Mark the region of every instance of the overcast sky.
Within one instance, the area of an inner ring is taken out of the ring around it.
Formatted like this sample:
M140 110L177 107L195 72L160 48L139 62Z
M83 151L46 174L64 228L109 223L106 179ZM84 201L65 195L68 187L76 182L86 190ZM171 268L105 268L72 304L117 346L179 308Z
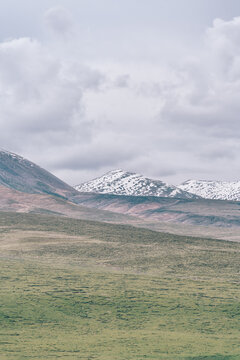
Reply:
M120 168L176 184L191 178L203 179L240 180L240 0L43 0L39 1L21 0L0 1L0 147L22 155L52 172L72 185L80 183L113 169Z

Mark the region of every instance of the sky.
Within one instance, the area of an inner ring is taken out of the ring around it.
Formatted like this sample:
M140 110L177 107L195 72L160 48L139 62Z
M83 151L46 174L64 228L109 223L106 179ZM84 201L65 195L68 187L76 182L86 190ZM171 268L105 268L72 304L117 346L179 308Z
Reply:
M174 184L178 184L189 179L240 181L240 4L239 0L91 0L42 0L38 2L26 0L0 0L0 147L19 154L40 165L71 185L75 185L117 168L138 173Z

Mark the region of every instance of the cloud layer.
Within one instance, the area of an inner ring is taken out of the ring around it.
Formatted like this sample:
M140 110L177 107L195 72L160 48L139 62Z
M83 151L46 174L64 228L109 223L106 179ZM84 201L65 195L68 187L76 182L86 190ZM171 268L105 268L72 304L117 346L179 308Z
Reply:
M198 50L179 60L164 61L157 63L152 63L139 59L139 62L118 62L114 59L87 62L82 59L78 31L72 15L63 8L57 7L47 11L45 15L46 30L54 36L49 40L32 39L28 37L8 40L0 43L0 137L1 147L20 153L50 170L71 184L75 184L114 168L122 168L135 171L175 183L191 178L197 178L233 180L239 179L240 93L240 17L227 21L216 19L211 27L207 29Z

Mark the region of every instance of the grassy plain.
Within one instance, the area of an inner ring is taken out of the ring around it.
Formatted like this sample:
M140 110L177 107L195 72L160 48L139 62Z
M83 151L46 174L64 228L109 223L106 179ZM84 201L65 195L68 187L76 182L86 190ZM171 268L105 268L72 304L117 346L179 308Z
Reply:
M0 261L1 265L0 312L0 359L82 359L111 360L181 359L192 360L233 360L240 359L239 341L240 337L239 264L240 244L231 242L172 235L129 226L108 224L50 216L0 213Z

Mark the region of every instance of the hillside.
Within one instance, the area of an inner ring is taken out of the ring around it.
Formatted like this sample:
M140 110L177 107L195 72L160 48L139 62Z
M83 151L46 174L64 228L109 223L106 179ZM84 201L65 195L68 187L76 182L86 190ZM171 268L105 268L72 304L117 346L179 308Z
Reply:
M0 184L8 188L9 188L27 193L35 193L46 194L68 198L77 194L76 190L53 175L47 171L28 160L18 155L4 150L0 150Z
M95 208L90 208L80 204L76 204L60 197L46 194L30 194L11 189L0 185L0 212L44 214L61 216L79 219L94 220L118 223L137 223L138 221L132 217L122 214L120 214Z
M200 199L179 199L159 197L143 196L129 196L105 194L89 194L88 193L76 195L76 201L80 204L89 207L116 212L120 214L126 214L139 217L146 220L150 221L172 223L178 223L207 226L212 225L223 227L240 226L240 220L239 215L240 207L240 203L227 201Z

